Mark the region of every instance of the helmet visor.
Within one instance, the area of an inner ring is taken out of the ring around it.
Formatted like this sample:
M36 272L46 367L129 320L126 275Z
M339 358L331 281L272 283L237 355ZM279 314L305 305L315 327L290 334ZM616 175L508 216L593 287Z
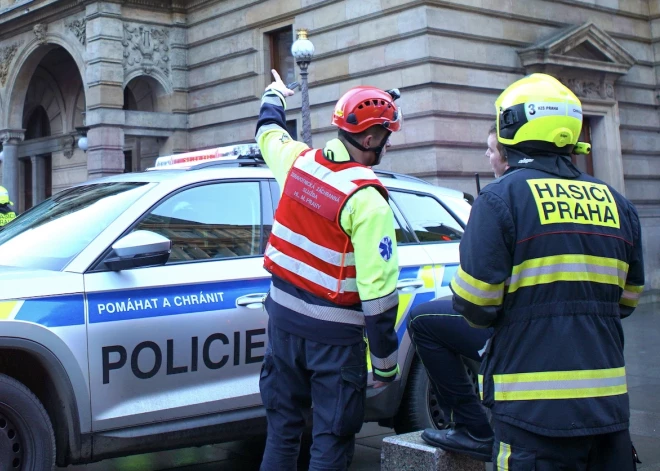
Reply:
M401 130L403 126L403 113L401 107L397 107L396 111L394 113L393 120L383 124L389 131L393 132L397 132Z

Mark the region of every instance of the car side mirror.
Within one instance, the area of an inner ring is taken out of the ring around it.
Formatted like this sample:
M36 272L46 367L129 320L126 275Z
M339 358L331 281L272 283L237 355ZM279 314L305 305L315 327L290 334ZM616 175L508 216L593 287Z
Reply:
M143 230L138 230L123 237L113 244L112 248L116 256L106 259L104 263L111 271L118 271L133 268L152 266L164 265L170 257L172 242L165 237L154 232Z

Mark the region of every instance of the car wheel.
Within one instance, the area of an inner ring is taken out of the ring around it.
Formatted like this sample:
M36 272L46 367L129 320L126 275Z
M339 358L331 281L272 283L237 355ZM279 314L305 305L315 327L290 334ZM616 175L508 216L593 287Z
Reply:
M55 438L50 419L41 403L33 393L21 383L8 376L0 374L0 469L4 470L31 471L52 470L55 463Z
M417 358L412 364L404 394L397 414L394 418L394 431L399 434L422 430L429 428L441 428L444 424L444 417L432 387L425 369ZM468 375L473 384L478 395L478 377L479 363L469 359L462 358Z

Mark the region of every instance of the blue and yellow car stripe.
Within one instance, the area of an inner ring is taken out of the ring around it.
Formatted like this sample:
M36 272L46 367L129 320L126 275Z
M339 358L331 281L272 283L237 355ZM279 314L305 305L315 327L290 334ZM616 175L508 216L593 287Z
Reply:
M459 264L449 264L445 265L431 265L407 267L402 268L399 273L399 280L406 279L422 279L424 282L424 292L402 293L399 294L399 303L395 328L399 342L401 342L406 331L407 327L407 317L409 312L418 305L436 298L436 280L441 280L441 287L448 287L451 281L458 268ZM367 362L368 370L371 371L371 359L369 354L367 354Z
M0 301L0 320L12 320L32 322L47 327L61 327L85 324L84 307L84 299L82 294L69 295L53 296L20 300Z

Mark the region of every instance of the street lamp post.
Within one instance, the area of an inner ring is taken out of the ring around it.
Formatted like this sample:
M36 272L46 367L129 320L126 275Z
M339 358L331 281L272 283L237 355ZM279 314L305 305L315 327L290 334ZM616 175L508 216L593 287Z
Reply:
M307 37L308 29L297 29L297 40L292 44L291 51L293 56L301 71L302 115L302 134L303 140L311 149L312 145L311 126L308 85L308 67L314 55L314 47L312 43Z

